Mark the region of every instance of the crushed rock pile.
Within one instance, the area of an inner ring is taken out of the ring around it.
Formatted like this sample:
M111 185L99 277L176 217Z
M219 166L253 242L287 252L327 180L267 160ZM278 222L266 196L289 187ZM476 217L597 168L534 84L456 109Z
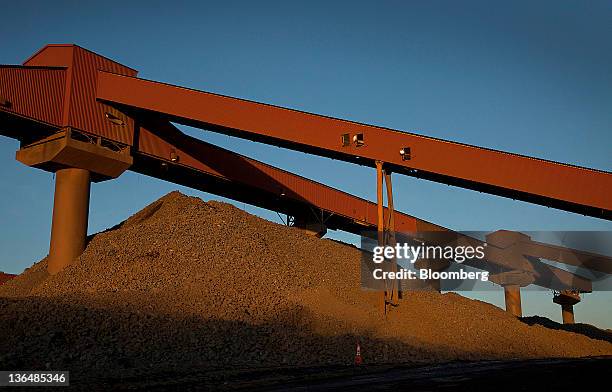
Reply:
M16 275L5 273L0 271L0 285L2 285L6 282L13 278Z
M193 367L208 369L352 364L357 340L361 345L365 363L412 362L416 363L461 360L591 356L612 355L612 344L576 333L523 323L495 306L451 293L410 292L384 321L378 307L378 296L360 289L360 250L331 240L313 238L298 229L279 225L249 214L227 203L202 201L173 191L112 229L93 236L81 258L56 276L48 276L44 259L0 288L0 369L68 369L75 372L141 371Z

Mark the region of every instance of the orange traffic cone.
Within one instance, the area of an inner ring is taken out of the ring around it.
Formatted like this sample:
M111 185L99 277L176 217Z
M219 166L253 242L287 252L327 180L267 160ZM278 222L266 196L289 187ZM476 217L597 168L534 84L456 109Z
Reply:
M355 362L354 360L355 365L361 365L363 361L361 355L361 351L359 341L357 344L356 351Z

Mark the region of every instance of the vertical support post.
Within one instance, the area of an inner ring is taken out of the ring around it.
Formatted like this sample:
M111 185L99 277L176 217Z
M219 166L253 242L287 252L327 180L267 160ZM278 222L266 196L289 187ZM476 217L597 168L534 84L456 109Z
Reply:
M376 161L377 179L377 219L378 241L378 245L384 245L384 217L383 194L383 178L382 161Z
M562 306L562 316L563 324L574 324L575 322L574 316L573 305L569 304L565 304L563 305Z
M395 247L396 241L394 219L394 215L393 192L392 188L391 171L388 169L384 169L384 177L386 186L388 214L388 245ZM402 297L401 296L398 280L393 278L391 286L390 300L395 301ZM392 262L391 269L392 272L397 272L397 260L394 258Z
M385 169L384 172L387 196L387 202L389 215L388 218L388 228L394 237L395 232L394 231L394 214L393 195L391 177L391 172L387 169Z
M573 324L575 323L573 306L580 302L580 296L579 292L574 291L570 290L563 290L554 296L553 302L561 306L562 310L562 318L564 324Z
M87 232L90 191L90 172L84 169L72 168L67 168L56 171L54 202L50 246L48 261L48 272L53 275L59 272L74 261L84 251Z
M520 289L520 285L505 285L504 287L505 301L506 311L512 314L517 317L522 317L522 310Z
M377 222L377 230L378 246L385 246L384 235L384 217L383 194L383 165L382 161L376 161L377 181L377 213L378 217ZM381 306L384 314L386 315L387 306L387 300L386 281L385 284L384 290L381 294ZM384 263L382 267L384 270Z

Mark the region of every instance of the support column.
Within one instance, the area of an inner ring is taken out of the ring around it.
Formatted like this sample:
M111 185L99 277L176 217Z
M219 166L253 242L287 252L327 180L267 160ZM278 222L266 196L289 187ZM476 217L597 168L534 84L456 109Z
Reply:
M526 287L534 282L534 275L528 271L514 270L512 271L508 271L496 274L489 275L489 280L494 283L498 284L504 288L505 302L506 311L517 317L522 317L522 309L520 289L522 287Z
M394 215L393 192L392 188L391 171L388 169L384 169L384 177L386 188L388 212L388 218L387 233L388 231L387 245L395 247L396 245L396 237L394 219ZM394 279L392 281L390 297L389 299L392 303L396 303L401 297L401 291L398 280ZM394 257L390 268L393 273L398 271L397 261Z
M563 324L574 324L575 321L574 316L573 306L579 302L580 302L580 297L579 293L568 290L564 290L553 297L553 302L562 306L562 314Z
M562 315L563 323L566 324L574 324L575 322L574 316L573 305L562 305Z
M512 314L517 317L522 317L522 308L521 301L520 286L512 284L510 285L504 285L505 303L506 311Z
M90 191L90 171L83 169L73 168L61 169L56 172L54 202L50 247L48 261L48 272L53 275L59 272L74 261L84 251L87 232Z
M383 194L383 165L382 161L376 161L377 181L377 228L378 246L385 246L384 233L384 217ZM387 297L386 282L384 282L385 287L383 289L380 300L381 302L381 306L384 316L387 312ZM380 266L385 271L384 263Z

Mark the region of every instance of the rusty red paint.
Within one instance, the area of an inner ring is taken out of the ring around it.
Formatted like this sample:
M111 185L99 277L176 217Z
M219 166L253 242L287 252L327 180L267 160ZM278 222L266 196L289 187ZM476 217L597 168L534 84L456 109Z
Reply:
M175 152L179 158L178 164L237 183L265 190L272 194L306 203L329 212L361 222L365 225L375 224L377 215L376 204L347 193L250 158L232 152L185 136L168 123L157 125L154 133L145 128L141 129L138 152L170 162L171 153ZM396 221L396 230L414 233L420 220L404 214L395 214L400 216ZM165 134L169 142L156 134ZM436 226L423 221L420 225Z
M112 112L117 115L117 110L97 101L95 97L97 85L96 72L103 71L132 77L137 75L137 71L76 45L47 45L26 61L23 65L49 65L66 67L66 79L63 102L63 113L61 126L79 129L127 145L132 145L134 126L132 118L125 117L125 126L119 126L107 119L106 112Z
M612 173L580 167L403 132L284 108L136 78L99 72L97 97L103 100L165 115L173 121L258 141L372 166L376 160L380 160L397 172L494 194L601 217L612 218ZM363 136L363 142L344 147L341 136L346 133ZM410 159L406 161L399 151L410 146Z
M50 124L57 125L61 123L62 112L63 92L66 76L66 68L0 66L0 97L8 102L1 109Z
M52 101L44 104L53 109L46 115L36 95L25 97L17 113L2 107L0 111L9 125L11 113L37 121L43 121L37 115L45 116L59 127L67 126L125 144L133 144L134 164L133 170L184 185L188 176L192 187L206 190L206 183L217 178L225 189L220 193L236 200L244 199L244 194L258 193L251 200L256 205L278 211L281 206L308 209L315 207L327 213L336 224L336 228L358 233L360 228L376 230L378 213L376 204L313 181L186 136L168 122L166 117L175 118L228 133L243 129L250 134L257 133L266 137L265 141L287 139L291 144L283 144L297 149L304 145L312 152L324 155L330 152L349 157L362 156L366 164L379 155L386 156L389 152L373 148L388 139L401 138L401 148L410 147L410 160L400 156L401 162L415 162L419 165L432 165L430 169L440 170L458 180L464 179L459 174L474 176L471 181L487 179L490 167L469 166L478 163L498 164L502 169L512 167L505 159L518 156L517 167L526 171L534 165L541 176L550 166L572 175L562 177L572 185L589 185L599 180L590 176L605 174L603 187L608 188L609 173L580 168L384 129L196 91L172 86L168 89L155 87L161 84L134 79L137 71L74 45L49 45L29 59L21 70L28 72L38 66L63 67L63 84L59 80L44 88L52 95ZM453 158L440 157L437 167L426 158L419 159L416 151L425 151L428 145L435 151L463 149L457 153L464 158L475 151L484 155L476 154L466 167L452 167ZM537 284L547 286L554 276L558 285L570 284L576 280L571 273L540 263L535 263ZM395 213L396 230L410 232L446 229L403 213ZM109 120L104 114L117 109L96 101L96 97L132 105L138 110L125 115L116 111L112 118L125 117L125 127ZM332 140L341 145L342 137L335 138L336 131L345 132L345 126L354 127L364 137L360 147L350 144L346 150L339 150ZM526 187L532 193L551 189L534 186L530 180L519 182L517 173L506 173L502 171L499 175L504 186ZM406 137L419 139L418 149L408 146ZM391 156L384 166L403 169ZM16 91L22 87L12 82L10 90L19 101ZM143 108L164 113L168 116L141 112ZM178 169L163 173L156 169L164 166ZM590 281L580 282L584 291L589 291ZM483 186L500 187L500 183L484 182ZM152 86L151 97L140 96ZM138 129L133 128L135 119L143 126ZM291 136L286 131L305 131ZM468 236L464 241L481 243ZM587 189L586 197L592 196L593 189ZM135 91L126 93L125 88L134 87ZM572 183L574 176L579 176L582 180ZM16 137L15 129L6 135ZM375 132L383 132L379 141ZM320 131L330 131L325 138ZM229 114L222 111L229 109L235 110ZM120 81L125 81L122 85L112 86ZM24 78L24 83L36 84Z
M223 195L239 201L244 193L252 193L254 189L264 192L268 200L272 200L272 204L249 201L253 204L278 211L285 201L294 201L302 204L307 210L311 206L321 209L324 213L346 218L345 223L335 228L359 234L363 231L377 231L377 204L272 166L193 138L184 134L167 122L142 118L141 122L147 126L141 129L138 152L170 166L197 171L201 176L200 183L207 183L207 178L214 177L224 180L228 187L238 185L237 190ZM580 278L567 271L539 262L534 261L529 265L534 267L534 284L552 289L575 287L584 292L590 292L592 288L591 282ZM395 210L394 216L396 232L425 232L438 231L454 233L448 229ZM510 267L502 256L489 259L486 264L476 264L466 260L465 264L481 269L498 271L517 267L513 263ZM475 247L485 245L482 241L456 233L464 243ZM159 176L159 178L179 183L176 170ZM175 163L171 161L172 152L179 158ZM388 208L383 208L384 221L388 216ZM195 187L211 192L211 188L206 186ZM352 221L357 221L358 225L352 225Z

